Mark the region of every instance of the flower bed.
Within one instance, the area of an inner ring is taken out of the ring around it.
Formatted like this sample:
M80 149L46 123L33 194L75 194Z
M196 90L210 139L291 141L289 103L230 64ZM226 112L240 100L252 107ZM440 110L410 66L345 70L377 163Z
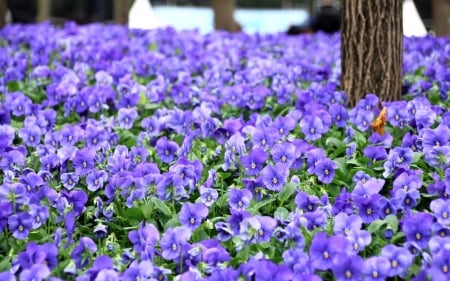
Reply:
M433 38L405 39L404 66L404 100L388 103L369 93L354 109L346 109L346 96L339 88L340 65L339 36L311 35L300 37L214 33L202 36L194 32L176 32L170 29L149 32L129 31L122 26L100 25L78 26L67 23L62 29L43 24L27 26L9 25L0 32L0 90L1 94L0 127L1 175L0 204L0 280L173 280L383 280L387 278L424 280L427 274L437 281L450 279L450 200L450 113L448 109L450 40ZM379 101L387 110L384 134L374 132L370 125L380 113Z

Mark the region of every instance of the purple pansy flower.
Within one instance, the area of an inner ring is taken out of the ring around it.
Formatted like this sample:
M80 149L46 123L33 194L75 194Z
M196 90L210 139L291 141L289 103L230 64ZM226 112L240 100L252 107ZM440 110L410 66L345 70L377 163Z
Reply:
M257 175L259 174L261 170L264 163L266 162L267 158L267 153L263 150L259 148L255 148L250 151L248 155L242 156L241 159L243 165L246 170L247 174L252 176Z
M91 171L93 170L95 162L96 151L92 149L86 148L82 148L76 152L72 160L73 166L77 175L86 175Z
M179 220L182 225L188 228L192 231L199 227L202 222L207 216L209 212L208 209L205 204L201 203L190 203L188 202L183 204L180 211L179 216Z
M271 165L267 165L262 171L262 179L264 184L266 188L273 191L277 191L277 192L281 190L285 184L288 176L289 176L289 169L286 167L278 165L276 166Z
M91 254L97 251L97 246L93 240L91 238L87 237L82 237L79 242L77 246L72 250L70 257L74 260L77 267L78 268L82 268L86 266L89 262L89 259L87 255L86 257L86 252Z
M27 238L31 229L32 229L33 223L33 218L29 213L25 212L21 212L12 215L8 218L8 222L9 230L15 238L20 239L18 240L23 240Z
M168 140L166 136L159 138L156 144L156 151L158 156L161 160L161 161L165 163L169 163L173 161L175 158L175 154L179 147L177 143L173 141Z
M190 238L191 232L188 227L179 227L171 228L167 229L163 235L160 241L162 252L162 257L167 260L174 260L178 258L182 252L184 246Z

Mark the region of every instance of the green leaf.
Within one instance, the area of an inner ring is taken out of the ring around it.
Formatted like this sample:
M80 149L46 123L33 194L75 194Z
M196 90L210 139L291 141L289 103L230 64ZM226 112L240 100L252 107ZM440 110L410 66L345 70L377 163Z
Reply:
M382 226L386 224L386 222L381 220L376 220L374 221L369 225L367 230L369 231L367 232L374 233L379 230Z
M19 91L20 89L20 85L18 81L9 81L7 84L8 91L11 92Z
M354 138L357 144L357 147L360 148L365 146L366 142L366 138L363 133L362 134L359 130L355 130L354 133Z
M330 137L326 139L325 143L326 147L336 147L333 149L340 149L344 148L345 151L346 146L345 142L344 142L341 140L334 137Z
M216 203L216 205L220 208L225 207L228 203L229 196L228 193L225 193L219 197Z
M262 242L258 244L259 247L263 249L268 249L273 245L269 242Z
M346 186L350 179L350 175L347 168L347 159L344 158L344 157L341 157L333 159L336 164L337 164L338 168L336 171L336 180L340 179L346 183L345 186Z
M149 51L157 51L158 47L158 46L157 42L152 42L149 47Z
M390 242L393 244L402 239L406 236L405 235L403 232L398 232L392 237Z
M11 261L10 261L9 257L3 257L3 258L0 262L0 272L3 272L9 269L10 269L11 265Z
M154 204L150 201L149 201L145 203L147 204L142 205L141 208L141 209L143 213L144 218L148 220L149 219L153 218L155 214L154 211Z
M399 224L397 216L393 215L388 215L385 219L385 220L387 224L392 230L394 234L398 231L398 228Z
M163 201L158 198L152 196L151 201L154 205L157 210L161 211L164 215L171 216L172 214L172 212L169 206Z
M200 228L196 230L195 230L193 234L192 235L191 241L194 243L202 241L210 238L207 233L202 229L204 228Z
M418 161L422 158L423 154L422 152L414 152L413 155L413 159L412 164L415 163L420 162Z
M132 208L125 209L124 213L123 214L124 218L129 220L133 220L140 221L142 220L144 216L142 211L141 209L136 207L132 207Z
M286 202L295 192L297 187L296 184L292 183L287 183L278 194L278 197L281 202Z
M33 241L42 241L40 240L46 236L48 235L44 234L44 231L33 231L35 232L30 232L29 237L28 235L28 239L32 240Z
M283 220L288 220L289 218L289 212L286 208L282 207L278 207L275 212L274 215L275 218L279 218Z
M179 220L177 216L174 216L174 217L167 221L164 225L164 230L168 230L166 229L171 228L178 226L179 224Z
M249 211L254 214L258 212L261 208L275 201L277 197L273 196L261 201L254 204L253 205L253 201L250 205Z

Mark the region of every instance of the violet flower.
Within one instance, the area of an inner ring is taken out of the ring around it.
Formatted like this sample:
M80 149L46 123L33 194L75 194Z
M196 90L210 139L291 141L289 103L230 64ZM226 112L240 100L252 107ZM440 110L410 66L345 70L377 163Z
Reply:
M179 220L182 225L188 228L192 231L193 231L200 226L202 222L208 215L208 208L202 203L191 203L187 202L182 205L179 215Z
M177 227L173 228L168 228L161 238L160 243L162 250L162 257L167 260L174 260L178 258L183 250L183 247L191 237L191 232L188 228L184 227Z
M287 178L289 175L289 169L285 167L278 165L277 166L267 165L262 171L262 176L263 182L266 188L270 190L279 192L282 189L286 182Z

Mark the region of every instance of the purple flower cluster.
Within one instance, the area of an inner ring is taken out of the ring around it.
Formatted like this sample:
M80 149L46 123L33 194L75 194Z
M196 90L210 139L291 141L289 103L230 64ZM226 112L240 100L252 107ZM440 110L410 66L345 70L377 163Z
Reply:
M353 108L347 108L347 96L340 90L339 35L316 34L289 38L282 34L260 35L218 33L177 32L170 28L151 31L129 30L122 26L95 24L84 26L68 23L60 28L47 24L33 25L9 25L0 31L0 254L5 259L1 263L0 280L171 280L175 277L181 280L383 280L391 278L410 280L450 280L450 112L448 108L450 40L443 38L405 38L404 67L404 100L391 102L380 101L375 93L369 93ZM370 124L380 112L379 103L387 108L387 123L383 136L371 131Z

